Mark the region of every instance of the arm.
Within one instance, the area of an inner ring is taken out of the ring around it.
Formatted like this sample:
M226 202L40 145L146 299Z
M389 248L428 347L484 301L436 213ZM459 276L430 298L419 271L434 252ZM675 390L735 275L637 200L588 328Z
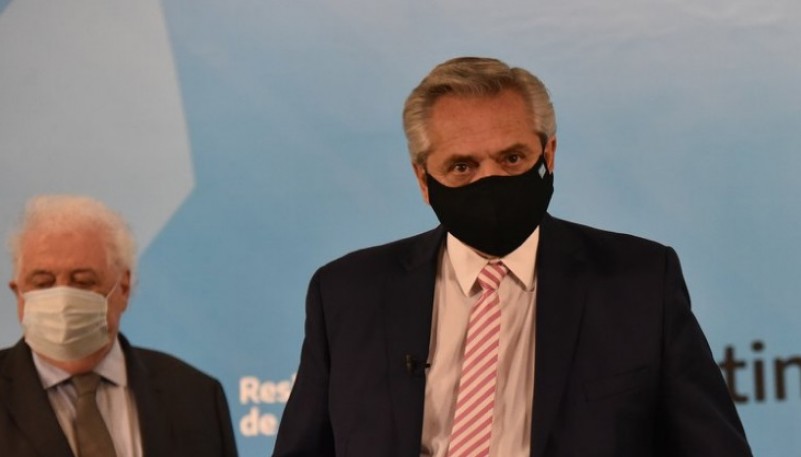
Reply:
M659 440L657 447L665 456L710 457L745 457L751 455L742 426L719 369L699 325L691 311L689 295L682 274L677 255L672 249L667 249L665 271L663 365L661 383L660 423L657 432Z
M229 407L222 387L219 382L215 382L215 401L218 414L218 418L220 426L221 446L221 457L237 457L238 454L235 441Z
M328 410L328 394L330 359L319 285L319 270L312 278L307 295L306 308L305 336L301 352L300 364L294 386L282 417L276 442L273 457L319 457L334 456L334 440Z

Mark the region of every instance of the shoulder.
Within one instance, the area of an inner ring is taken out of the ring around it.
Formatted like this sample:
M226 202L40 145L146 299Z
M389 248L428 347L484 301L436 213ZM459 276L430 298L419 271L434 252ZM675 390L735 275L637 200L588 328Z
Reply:
M442 242L445 232L440 226L432 230L385 244L369 247L351 252L328 263L319 268L314 276L347 276L371 274L382 272L393 271L404 268L412 267L416 264L435 260L436 255Z
M8 356L12 349L12 347L8 347L0 349L0 373L2 373L6 371L4 368L6 363L6 360L10 357Z
M4 375L16 372L20 370L34 369L31 353L29 348L23 339L19 339L15 345L0 349L0 378Z
M656 241L626 233L606 230L552 217L551 222L554 228L560 231L566 232L578 238L585 243L592 245L640 249L654 249L658 250L665 249L666 246Z
M208 388L215 388L219 383L216 379L188 363L175 356L156 350L134 346L129 346L126 350L126 357L131 358L128 362L129 367L140 370L151 380L163 385L177 384L182 385L204 386Z
M559 245L571 250L592 264L610 267L632 267L649 266L661 269L665 266L665 262L678 260L674 250L670 247L656 241L625 233L610 231L551 217L543 229L543 248L549 243Z
M133 346L131 350L142 362L146 364L149 369L156 369L176 373L183 373L199 377L211 377L193 366L177 357L161 351L145 348Z

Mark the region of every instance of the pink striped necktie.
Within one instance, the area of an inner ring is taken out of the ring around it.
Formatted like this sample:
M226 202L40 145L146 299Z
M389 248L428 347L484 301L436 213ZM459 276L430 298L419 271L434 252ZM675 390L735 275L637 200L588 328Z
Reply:
M482 291L477 303L472 308L467 329L461 375L447 457L489 456L494 406L495 400L500 332L500 320L501 314L500 301L497 291L501 281L508 271L501 262L487 264L481 271L477 279Z

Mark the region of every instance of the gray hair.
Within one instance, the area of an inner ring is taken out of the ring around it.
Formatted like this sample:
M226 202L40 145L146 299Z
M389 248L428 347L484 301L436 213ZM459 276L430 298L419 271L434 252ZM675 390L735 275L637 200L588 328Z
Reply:
M130 270L133 277L136 264L136 244L132 233L124 219L101 202L90 197L69 195L39 195L28 200L20 224L8 239L8 245L11 252L15 278L21 263L21 250L24 237L28 234L40 230L59 232L90 228L97 228L105 234L106 251L110 265L121 270Z
M403 114L403 123L412 163L423 164L431 151L427 128L431 108L439 97L449 95L472 97L496 95L507 88L516 91L526 100L537 133L545 142L556 134L556 123L554 109L546 87L538 78L523 68L512 68L498 59L471 57L461 57L449 60L435 67L410 94L405 103Z

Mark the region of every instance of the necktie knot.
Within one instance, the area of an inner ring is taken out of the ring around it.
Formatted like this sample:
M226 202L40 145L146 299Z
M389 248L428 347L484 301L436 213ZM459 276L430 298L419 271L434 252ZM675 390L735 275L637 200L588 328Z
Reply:
M498 288L502 280L508 272L507 267L500 262L490 262L480 271L477 280L483 291L496 291Z
M86 395L94 395L96 392L102 377L94 372L91 372L73 376L72 381L79 397Z

